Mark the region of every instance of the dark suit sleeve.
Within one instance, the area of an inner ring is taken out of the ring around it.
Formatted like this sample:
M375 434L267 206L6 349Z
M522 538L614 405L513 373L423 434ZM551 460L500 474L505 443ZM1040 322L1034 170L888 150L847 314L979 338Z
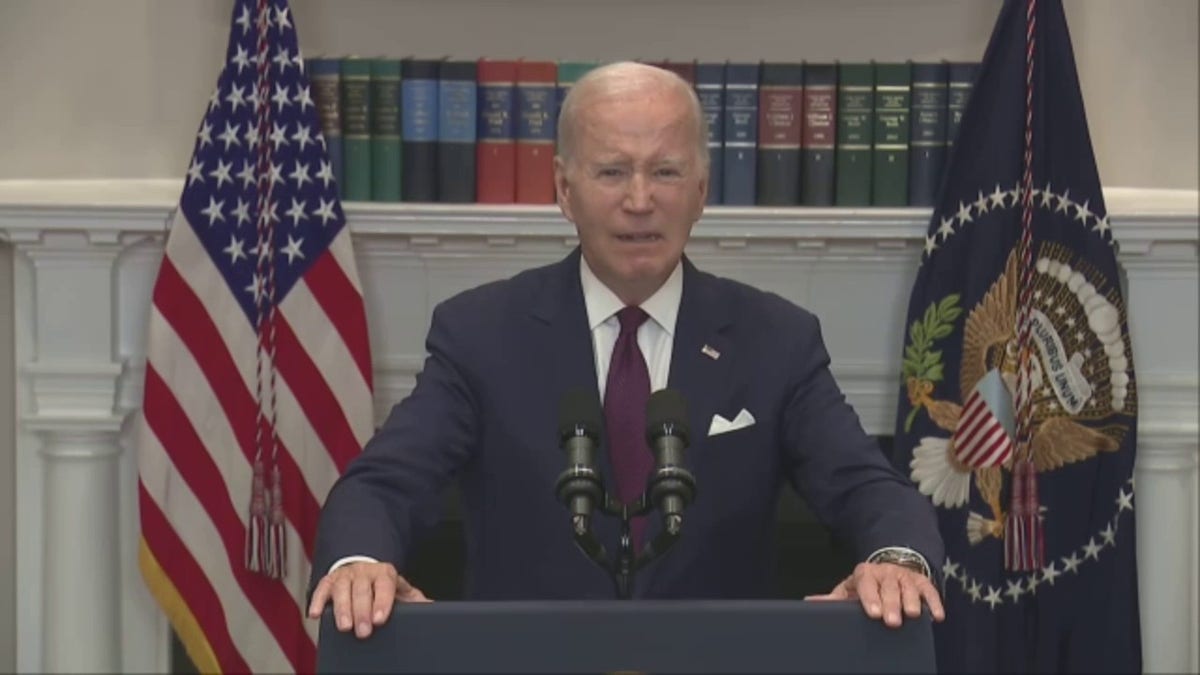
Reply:
M940 569L944 553L933 507L904 476L892 467L874 439L867 434L829 371L830 358L822 339L817 318L801 311L788 333L794 336L790 358L791 378L781 420L790 477L821 521L831 528L839 539L852 545L858 560L863 560L874 551L885 546L904 546L922 553L935 571Z
M448 310L444 304L435 310L426 344L428 356L411 395L393 408L388 418L332 488L321 512L314 555L311 589L335 561L347 556L364 555L395 564L401 570L416 533L433 524L440 510L442 489L469 457L474 447L479 425L478 409L466 362L469 355L461 340L471 334L471 327L462 325L468 312Z

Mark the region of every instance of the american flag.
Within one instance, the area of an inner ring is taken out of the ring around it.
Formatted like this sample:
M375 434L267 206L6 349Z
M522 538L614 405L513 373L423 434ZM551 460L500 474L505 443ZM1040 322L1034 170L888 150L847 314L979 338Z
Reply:
M371 432L371 368L365 310L350 239L286 0L236 0L226 58L200 128L153 292L149 323L143 414L138 435L139 503L142 532L139 560L145 581L201 672L313 670L316 625L303 619L304 598L320 505L340 472L359 451Z

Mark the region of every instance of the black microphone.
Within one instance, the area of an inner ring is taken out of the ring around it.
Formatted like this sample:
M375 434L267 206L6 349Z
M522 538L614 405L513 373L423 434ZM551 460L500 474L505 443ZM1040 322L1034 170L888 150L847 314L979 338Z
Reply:
M647 421L646 438L655 458L655 469L648 482L648 491L651 502L663 513L665 530L671 534L678 534L682 519L682 512L694 499L696 487L694 476L683 466L685 450L688 444L690 431L688 426L686 404L681 394L673 389L663 389L652 394L648 402L646 416Z
M592 511L603 499L603 487L595 466L595 453L601 437L602 415L598 391L581 388L569 390L560 400L558 423L559 444L567 456L567 467L559 476L556 486L556 495L568 508L571 514L573 526L577 535L589 531Z

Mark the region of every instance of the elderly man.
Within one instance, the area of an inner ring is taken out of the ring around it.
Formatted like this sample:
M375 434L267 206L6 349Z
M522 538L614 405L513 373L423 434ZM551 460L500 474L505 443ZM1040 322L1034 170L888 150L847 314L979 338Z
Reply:
M638 493L652 464L642 433L649 392L672 387L688 401L692 437L687 463L700 487L679 543L638 575L633 596L651 598L744 598L769 596L774 512L785 479L802 492L818 517L856 551L862 563L824 599L858 599L868 614L894 627L927 604L936 620L944 614L929 572L942 562L942 546L931 505L884 460L828 372L829 360L815 316L774 295L698 271L682 253L703 208L708 186L708 157L703 113L691 86L665 70L634 63L616 63L593 70L573 87L562 107L555 175L559 207L578 232L580 246L562 261L462 293L436 308L427 341L429 356L412 395L395 407L385 424L332 490L323 509L314 561L313 618L332 600L338 627L364 637L387 618L394 602L428 600L400 574L417 530L430 519L442 488L452 479L460 481L468 543L466 596L473 599L613 598L609 577L577 550L553 487L564 460L554 441L556 403L564 392L587 386L604 400L605 431L600 463L611 485L623 496ZM618 534L611 518L597 518L597 535L612 551ZM635 521L633 535L639 544L654 534L654 526ZM709 424L716 414L739 423L722 429Z

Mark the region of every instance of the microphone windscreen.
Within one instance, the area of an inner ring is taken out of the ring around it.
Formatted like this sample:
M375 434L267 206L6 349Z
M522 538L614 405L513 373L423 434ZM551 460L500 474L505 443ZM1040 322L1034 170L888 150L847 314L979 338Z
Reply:
M672 433L687 438L690 434L688 423L686 402L680 393L673 389L664 389L653 393L648 400L646 411L646 418L647 422L646 431L647 437L652 439L662 435L665 427L669 426L673 429Z
M559 404L558 427L560 441L577 434L576 430L581 427L587 435L595 439L600 439L603 424L601 407L598 393L595 389L579 388L569 390L563 395Z

